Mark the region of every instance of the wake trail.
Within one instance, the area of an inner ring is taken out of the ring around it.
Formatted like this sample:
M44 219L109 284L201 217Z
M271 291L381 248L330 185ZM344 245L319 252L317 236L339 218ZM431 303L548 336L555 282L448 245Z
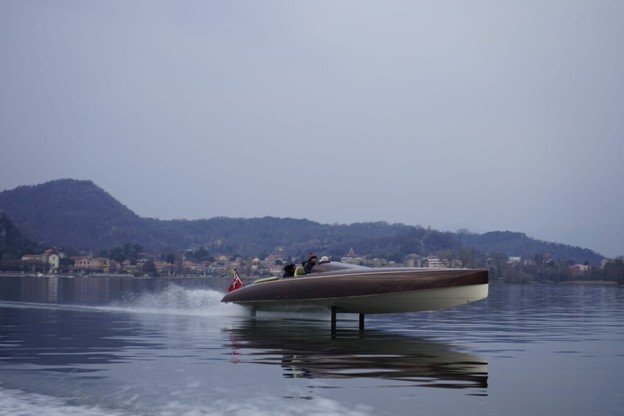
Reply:
M223 293L215 290L207 289L188 289L172 284L167 288L157 292L147 292L126 295L123 299L114 301L108 304L99 305L63 304L12 301L0 301L0 306L4 307L38 309L46 309L83 312L113 312L143 314L177 315L186 316L244 316L247 312L241 306L220 303Z

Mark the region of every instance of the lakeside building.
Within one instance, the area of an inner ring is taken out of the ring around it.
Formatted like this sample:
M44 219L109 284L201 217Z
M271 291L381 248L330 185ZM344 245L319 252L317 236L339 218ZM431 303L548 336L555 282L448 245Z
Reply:
M572 276L576 277L586 275L591 271L591 267L589 265L581 264L574 264L570 266L569 267L569 271Z
M87 256L83 257L74 257L74 271L81 272L111 273L117 270L117 263L113 260L101 257L94 257Z
M425 260L423 266L429 268L447 268L451 267L451 265L449 261L444 259L441 259L437 256L428 256Z
M405 266L408 267L422 267L422 258L420 255L414 254L410 254L405 257L404 262Z
M54 249L47 249L41 254L31 254L23 255L21 259L25 266L34 270L39 269L39 268L49 273L57 273L59 269L60 264L60 260L64 257L63 253Z

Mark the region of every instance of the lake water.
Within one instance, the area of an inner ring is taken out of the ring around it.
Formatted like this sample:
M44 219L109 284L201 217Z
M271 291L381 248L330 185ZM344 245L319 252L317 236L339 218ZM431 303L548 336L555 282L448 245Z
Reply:
M254 320L241 307L219 303L230 279L144 279L92 277L0 277L0 415L330 415L621 415L624 410L624 287L577 286L529 286L491 285L488 300L443 311L412 314L367 316L365 334L358 334L357 316L339 315L337 337L330 338L329 314L308 315L259 313Z

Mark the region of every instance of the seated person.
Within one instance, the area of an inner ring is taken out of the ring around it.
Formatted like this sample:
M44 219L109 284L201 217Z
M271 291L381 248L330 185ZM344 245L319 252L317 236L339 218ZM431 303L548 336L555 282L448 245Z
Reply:
M295 265L293 264L288 264L284 266L284 271L283 278L292 277L295 275Z
M304 275L305 275L305 269L306 261L304 261L300 264L302 265L297 266L294 272L294 276L296 277L300 277Z
M304 268L305 275L311 273L313 267L317 264L318 260L316 255L312 253L311 254L309 258L306 262Z

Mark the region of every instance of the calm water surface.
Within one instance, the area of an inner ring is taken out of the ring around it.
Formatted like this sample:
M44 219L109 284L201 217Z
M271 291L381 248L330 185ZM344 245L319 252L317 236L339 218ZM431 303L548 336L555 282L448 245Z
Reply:
M367 332L360 338L356 320L342 314L336 339L329 337L329 315L261 314L253 319L239 306L219 304L229 279L167 279L23 277L0 277L0 415L439 415L473 414L486 415L621 415L624 407L624 288L589 286L520 286L492 285L488 300L444 311L413 314L367 316Z

